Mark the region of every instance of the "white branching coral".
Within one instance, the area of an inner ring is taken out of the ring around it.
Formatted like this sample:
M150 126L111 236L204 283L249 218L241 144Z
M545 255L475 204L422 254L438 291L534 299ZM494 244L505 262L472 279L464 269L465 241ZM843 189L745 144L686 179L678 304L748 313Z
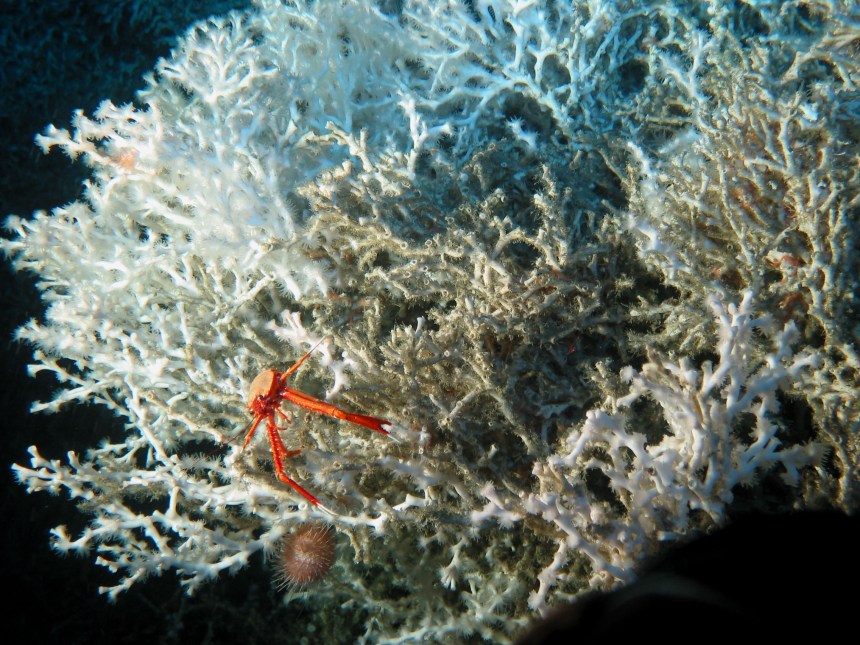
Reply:
M666 318L663 337L679 352L707 351L694 332L709 316L699 305L703 282L724 294L752 288L759 307L796 321L800 336L819 348L820 364L802 376L807 401L824 427L834 418L840 428L857 427L860 405L855 395L860 379L860 329L857 325L857 275L860 270L856 210L860 179L857 162L856 97L860 74L860 64L850 52L857 46L860 17L856 3L834 1L825 11L811 3L755 2L755 9L737 12L725 5L712 7L711 37L680 35L657 43L649 52L650 65L678 90L674 106L685 116L675 119L675 135L647 151L641 141L630 141L629 209L627 223L643 259L683 296ZM853 430L848 435L824 433L843 474L836 497L844 508L855 508L858 502L854 485L860 463L860 446ZM738 41L740 23L750 25L760 36ZM678 38L694 38L689 46L682 46L683 59L678 59ZM709 73L694 73L704 65Z
M722 303L716 296L708 299L719 329L718 362L705 361L697 368L687 358L674 363L653 353L640 371L627 367L620 374L630 391L614 401L617 411L589 410L585 422L565 437L558 453L534 466L539 492L519 500L488 487L481 491L489 503L472 517L479 524L493 517L505 528L534 515L555 528L559 545L554 558L539 576L540 586L530 598L530 606L545 611L547 592L568 574L568 563L574 552L587 557L596 578L626 578L632 564L653 550L657 542L682 535L703 521L691 519L699 511L706 515L708 524L722 521L737 485L749 485L761 474L778 465L786 482L797 486L799 468L818 464L824 449L814 442L785 446L779 436L785 430L774 420L779 408L777 397L780 385L819 363L818 357L811 353L793 354L791 347L798 340L795 325L790 322L777 334L772 334L773 351L755 360L753 331L773 326L767 318L754 318L753 293L746 291L739 305ZM659 409L643 429L643 414L630 412L635 402L644 396ZM583 473L599 473L602 481L590 485Z
M815 235L856 240L856 167L822 119L851 138L849 82L860 82L850 61L833 56L838 78L823 78L814 63L835 26L860 39L857 17L842 5L828 17L790 3L742 3L754 29L711 3L450 1L396 3L332 0L298 3L258 0L254 9L197 24L148 80L136 107L103 103L92 119L77 113L71 132L49 127L38 144L83 160L93 171L81 201L26 219L10 217L2 247L17 268L36 274L47 313L18 331L36 349L31 372L51 372L63 386L53 400L34 404L34 412L57 412L71 402L104 404L125 422L125 435L92 448L74 444L64 460L45 458L33 446L29 464L13 467L27 489L66 493L93 519L82 531L54 530L58 550L90 551L116 575L113 597L150 575L173 571L190 592L222 572L254 564L299 522L320 514L275 478L263 436L243 450L227 441L249 423L246 401L250 381L264 369L283 369L324 339L292 382L343 407L390 420L397 441L299 409L282 435L293 456L286 469L333 510L342 555L308 610L321 617L339 607L355 607L364 642L449 642L475 635L504 641L536 614L583 591L631 580L635 564L665 541L725 521L738 488L777 471L787 481L785 505L795 503L795 482L838 504L850 499L858 413L845 394L858 384L854 349L842 329L850 311L848 256ZM811 64L782 71L818 83L809 101L783 96L760 56L739 70L731 87L704 80L752 42L758 51L778 36L765 25L794 30L780 56L804 52ZM811 413L810 427L790 436L777 402L788 397ZM780 302L795 286L811 317ZM817 464L827 442L839 457L828 473ZM822 156L791 166L815 144ZM731 112L736 96L751 112ZM738 145L737 123L749 134Z

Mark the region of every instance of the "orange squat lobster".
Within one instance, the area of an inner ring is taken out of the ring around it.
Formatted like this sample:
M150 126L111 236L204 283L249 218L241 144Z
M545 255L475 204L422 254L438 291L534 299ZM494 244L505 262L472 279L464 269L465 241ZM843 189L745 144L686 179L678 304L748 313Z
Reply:
M291 375L295 372L317 347L319 342L284 373L270 368L258 374L251 384L248 399L248 408L253 418L243 444L243 450L249 444L261 422L265 421L274 462L275 474L282 481L290 486L316 507L326 508L319 500L286 474L284 464L286 460L300 453L300 450L286 450L279 433L283 428L277 425L276 414L290 424L290 420L280 408L282 402L286 400L306 409L367 427L384 435L391 436L382 426L391 424L386 420L361 414L347 412L331 404L289 387L287 383Z

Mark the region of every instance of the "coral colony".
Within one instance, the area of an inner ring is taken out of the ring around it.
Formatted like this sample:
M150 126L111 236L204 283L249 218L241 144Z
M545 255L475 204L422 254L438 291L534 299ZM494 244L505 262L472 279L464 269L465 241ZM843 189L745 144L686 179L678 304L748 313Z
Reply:
M450 642L476 635L504 642L539 613L582 592L628 582L636 564L681 536L716 527L735 509L757 508L767 488L769 505L858 507L858 177L860 12L853 1L545 2L511 0L258 2L252 9L197 23L147 80L134 106L104 102L92 117L76 113L71 131L50 127L36 142L84 161L93 171L81 201L27 219L9 217L3 249L17 268L36 274L48 313L17 333L36 349L31 373L50 371L63 386L51 401L34 403L33 412L55 412L73 402L106 405L125 422L125 437L45 457L32 446L28 465L13 466L27 490L68 494L91 519L82 531L52 530L55 549L90 553L116 576L104 593L113 598L147 576L172 571L190 593L222 573L280 558L313 525L338 544L337 562L313 591L307 622L335 607L367 608L364 641ZM321 501L319 508L275 476L266 427L242 450L251 381L266 370L285 370L318 343L318 348L290 380L290 387L386 425L390 437L286 401L270 415L283 441L283 472Z

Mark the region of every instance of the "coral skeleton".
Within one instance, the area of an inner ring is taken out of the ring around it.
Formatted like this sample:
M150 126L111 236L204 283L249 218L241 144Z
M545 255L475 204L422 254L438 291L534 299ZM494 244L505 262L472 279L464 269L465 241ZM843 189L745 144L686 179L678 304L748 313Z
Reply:
M325 520L339 536L339 560L313 594L307 622L352 608L361 617L360 642L505 642L538 614L585 591L630 582L637 564L679 538L722 525L736 508L756 508L761 485L781 491L780 510L818 504L856 511L860 420L857 298L859 14L854 2L663 2L475 0L381 2L256 0L253 8L196 23L152 73L132 106L103 102L92 116L75 113L71 130L49 126L36 143L82 161L92 172L79 201L25 218L10 216L2 249L17 269L35 274L47 312L17 332L35 351L30 373L50 373L60 386L52 400L33 403L33 413L63 413L71 404L104 405L122 421L123 433L95 445L72 439L65 457L30 448L30 462L12 467L27 490L66 494L90 520L81 530L53 529L55 549L88 553L115 575L103 592L113 599L148 576L172 572L190 594L223 573L255 566L301 523ZM250 422L246 405L251 380L265 369L283 370L320 342L290 383L340 407L391 421L392 440L285 404L286 469L334 512L312 506L272 475L271 453L261 437L242 450L235 439Z

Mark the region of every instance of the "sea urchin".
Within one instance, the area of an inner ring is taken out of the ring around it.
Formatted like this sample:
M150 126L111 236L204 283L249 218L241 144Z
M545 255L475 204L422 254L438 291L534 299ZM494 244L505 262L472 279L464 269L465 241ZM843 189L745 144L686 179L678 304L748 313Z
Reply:
M277 553L275 563L274 581L279 589L287 587L301 587L315 583L324 578L333 565L335 558L335 535L331 528L320 524L303 524L292 533L284 538Z

